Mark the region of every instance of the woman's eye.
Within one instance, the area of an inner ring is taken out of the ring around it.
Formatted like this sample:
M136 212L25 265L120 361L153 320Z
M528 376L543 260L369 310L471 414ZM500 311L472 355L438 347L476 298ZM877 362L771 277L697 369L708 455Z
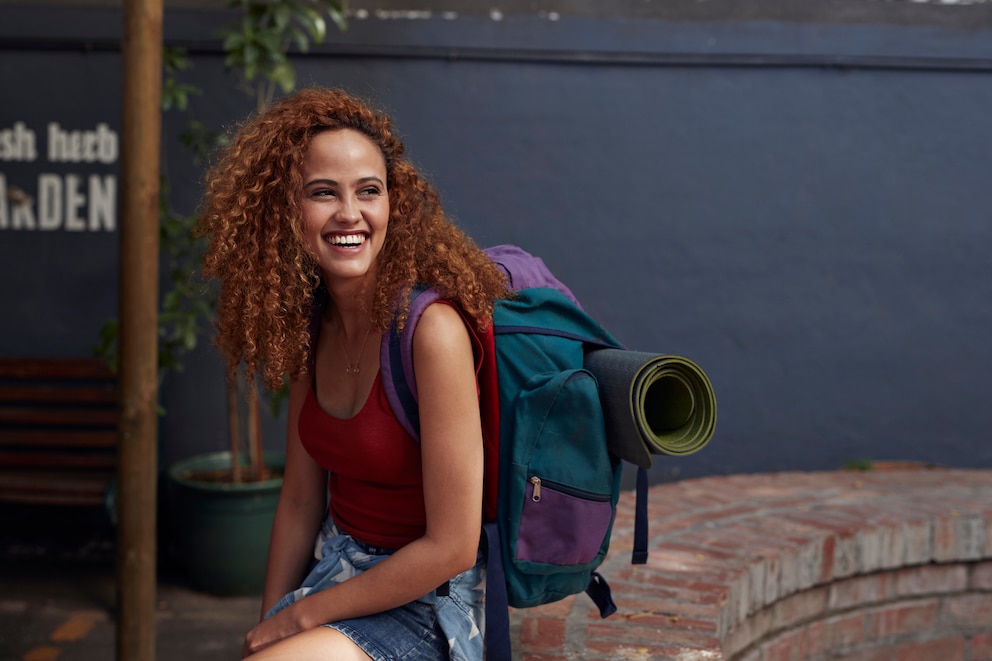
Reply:
M376 196L380 195L380 190L375 187L371 187L362 190L360 194L371 197L372 196Z

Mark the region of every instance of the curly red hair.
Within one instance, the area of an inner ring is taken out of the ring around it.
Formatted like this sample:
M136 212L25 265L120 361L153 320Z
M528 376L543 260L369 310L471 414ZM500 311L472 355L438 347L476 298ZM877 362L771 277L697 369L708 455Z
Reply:
M310 340L309 321L321 282L319 270L306 245L302 231L303 162L313 137L322 131L348 128L362 133L378 146L385 158L390 209L389 230L378 259L376 286L369 313L376 328L385 332L396 318L401 326L407 314L406 297L412 285L419 283L439 288L446 297L456 302L481 330L491 322L495 300L506 293L506 279L474 242L445 217L436 192L404 156L404 148L386 115L341 90L314 87L297 92L242 125L209 172L198 231L210 238L204 261L204 274L220 280L216 325L218 333L216 341L232 375L242 362L250 374L259 373L269 389L280 388L285 375L299 376L306 372Z

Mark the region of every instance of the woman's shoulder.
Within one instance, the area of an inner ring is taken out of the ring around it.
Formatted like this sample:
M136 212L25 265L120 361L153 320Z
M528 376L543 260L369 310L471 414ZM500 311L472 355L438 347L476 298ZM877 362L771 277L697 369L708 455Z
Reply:
M468 330L463 312L459 310L456 303L447 299L440 298L426 307L418 320L414 333L414 341L416 348L425 345L446 346L460 338L467 338Z

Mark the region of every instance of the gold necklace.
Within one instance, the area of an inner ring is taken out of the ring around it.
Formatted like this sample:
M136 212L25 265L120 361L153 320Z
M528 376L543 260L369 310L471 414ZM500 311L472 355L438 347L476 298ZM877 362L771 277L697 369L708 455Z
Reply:
M344 341L342 343L343 352L346 359L346 365L345 372L348 374L358 374L360 371L360 362L364 353L364 349L368 339L371 326L369 323L364 337L357 362L352 363L347 351L347 337L342 328L342 333L344 337Z

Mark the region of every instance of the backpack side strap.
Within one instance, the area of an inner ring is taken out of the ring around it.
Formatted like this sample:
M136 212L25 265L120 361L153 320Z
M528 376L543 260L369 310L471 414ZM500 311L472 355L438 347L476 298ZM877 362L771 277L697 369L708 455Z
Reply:
M486 551L486 586L485 609L485 654L487 661L511 661L511 648L508 599L505 575L502 562L500 536L497 521L491 521L483 524L483 534Z
M648 557L649 526L648 511L648 492L649 484L647 468L639 466L637 470L636 487L635 516L634 541L631 560L631 564L646 564Z

